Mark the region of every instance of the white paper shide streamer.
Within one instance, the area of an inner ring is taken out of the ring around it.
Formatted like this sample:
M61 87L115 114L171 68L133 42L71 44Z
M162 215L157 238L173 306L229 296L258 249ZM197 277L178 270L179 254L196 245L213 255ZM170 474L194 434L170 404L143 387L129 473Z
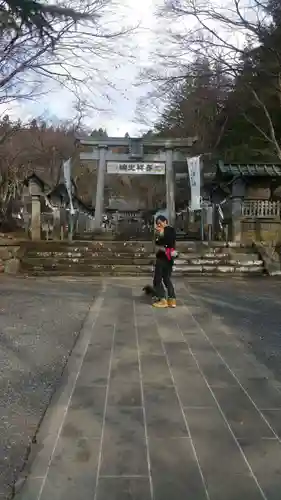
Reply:
M187 162L190 182L191 190L191 194L190 211L201 210L201 198L200 194L201 188L201 183L200 160L200 155L195 157L187 158Z
M73 205L72 196L72 192L71 173L71 158L69 158L69 159L63 162L63 166L64 178L65 185L67 190L70 202L70 213L73 215L75 212Z

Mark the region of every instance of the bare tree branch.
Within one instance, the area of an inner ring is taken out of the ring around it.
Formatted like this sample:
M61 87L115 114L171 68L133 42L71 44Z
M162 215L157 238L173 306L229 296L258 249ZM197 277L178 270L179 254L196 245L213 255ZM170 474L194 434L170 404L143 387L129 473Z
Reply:
M16 96L17 100L39 95L43 88L46 93L50 88L50 83L58 88L62 86L77 97L78 93L83 101L94 92L101 93L102 87L107 88L112 84L101 68L107 60L111 60L128 56L126 41L137 26L131 26L122 28L112 25L112 21L107 21L105 17L117 7L112 0L71 0L71 8L62 6L42 5L37 2L30 1L33 5L30 17L16 6L14 10L6 4L15 4L11 1L0 1L0 104L10 101L11 96ZM36 24L36 14L38 8L49 24L43 26L43 34L39 29L40 25ZM2 14L7 12L15 21L15 25L5 24ZM119 39L123 41L122 48L119 43ZM92 106L95 100L91 97Z
M281 150L278 136L275 129L276 126L268 106L268 97L270 93L281 105L281 86L280 67L281 55L280 36L274 28L268 7L268 2L264 0L226 0L226 3L218 3L212 0L164 0L158 12L160 25L165 26L165 22L169 21L169 29L165 32L166 45L164 51L160 47L154 54L154 65L143 69L141 79L152 87L148 98L165 103L165 91L169 102L169 90L175 88L176 82L185 82L192 77L192 61L205 58L214 69L219 66L221 74L228 77L228 84L230 89L244 88L249 97L262 112L264 117L264 126L260 123L256 123L254 118L244 111L244 117L274 148L279 158ZM144 102L139 104L144 109Z
M269 137L255 124L253 124L260 132L266 138L273 144L275 148L279 158L281 161L281 148L278 141L275 133L275 129L270 114L266 105L265 104L258 95L256 91L253 89L251 89L253 95L259 105L262 109L264 113L267 120L267 122L269 126Z

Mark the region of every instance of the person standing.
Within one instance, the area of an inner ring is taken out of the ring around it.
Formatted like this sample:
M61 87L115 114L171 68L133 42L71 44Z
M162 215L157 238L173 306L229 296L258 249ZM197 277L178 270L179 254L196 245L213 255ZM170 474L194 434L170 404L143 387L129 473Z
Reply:
M176 233L173 227L169 226L167 218L163 215L158 215L156 219L156 237L155 241L156 245L156 260L154 278L154 286L157 298L152 305L157 308L165 308L169 307L174 308L176 307L176 297L174 287L171 278L174 260L176 241ZM167 299L166 296L166 291L167 293Z

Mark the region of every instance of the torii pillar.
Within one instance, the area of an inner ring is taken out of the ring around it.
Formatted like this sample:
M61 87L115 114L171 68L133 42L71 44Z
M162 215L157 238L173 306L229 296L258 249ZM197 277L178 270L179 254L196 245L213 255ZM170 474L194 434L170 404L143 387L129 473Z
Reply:
M94 230L100 230L102 225L102 221L104 209L104 188L105 184L106 164L106 154L107 148L104 146L99 146L99 158L98 165L97 182L95 202Z
M169 224L174 225L176 220L175 199L175 176L173 166L173 149L167 145L166 150L166 167L165 171L166 183L166 204L168 215Z

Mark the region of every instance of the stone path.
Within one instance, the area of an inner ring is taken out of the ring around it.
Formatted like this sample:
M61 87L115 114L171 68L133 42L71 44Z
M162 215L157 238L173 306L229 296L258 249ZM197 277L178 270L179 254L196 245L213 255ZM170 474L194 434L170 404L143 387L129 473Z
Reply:
M182 281L177 284L179 307L175 310L153 310L140 296L141 280L107 280L91 309L80 338L70 359L67 374L62 388L48 412L38 439L38 452L25 484L16 497L21 500L75 500L79 499L110 500L279 500L281 488L281 397L280 386L268 368L259 362L232 331L195 296L193 288Z

